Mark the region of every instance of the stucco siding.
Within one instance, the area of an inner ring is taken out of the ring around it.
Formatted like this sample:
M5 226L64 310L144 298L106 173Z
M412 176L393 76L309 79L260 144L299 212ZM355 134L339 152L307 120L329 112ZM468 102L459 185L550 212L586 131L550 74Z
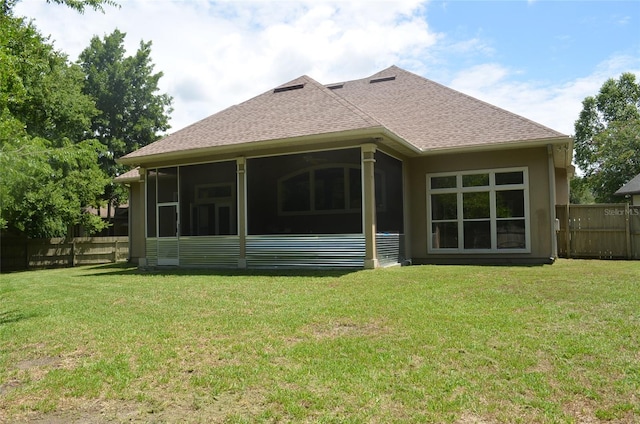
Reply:
M552 242L550 232L550 209L548 159L546 147L525 149L467 153L443 154L409 160L408 177L411 190L411 202L409 214L410 226L410 250L414 263L449 262L462 258L469 262L493 259L525 259L535 261L545 261L549 259L552 249ZM467 252L459 254L429 253L427 240L430 235L428 227L426 174L507 168L526 167L528 171L529 212L528 210L531 242L530 253L480 253Z

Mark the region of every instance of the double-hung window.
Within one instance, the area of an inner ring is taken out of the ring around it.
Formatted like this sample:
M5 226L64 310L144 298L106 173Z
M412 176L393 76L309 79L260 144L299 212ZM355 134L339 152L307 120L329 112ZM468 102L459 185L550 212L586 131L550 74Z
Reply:
M530 251L528 173L526 168L503 169L450 173L427 174L427 205L430 234L428 245L429 251L433 253L461 252L478 253L506 252L525 253Z

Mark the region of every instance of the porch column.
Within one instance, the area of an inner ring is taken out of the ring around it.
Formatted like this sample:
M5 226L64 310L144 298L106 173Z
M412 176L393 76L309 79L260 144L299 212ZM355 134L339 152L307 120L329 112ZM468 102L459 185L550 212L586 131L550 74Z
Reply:
M246 180L245 176L246 160L243 156L236 159L237 167L237 196L238 214L237 218L238 224L239 248L238 268L247 268L246 255Z
M370 269L377 268L378 264L376 242L376 213L375 190L375 160L374 155L376 151L376 145L372 143L361 145L362 160L363 194L363 229L365 237L365 258L364 265L365 269Z

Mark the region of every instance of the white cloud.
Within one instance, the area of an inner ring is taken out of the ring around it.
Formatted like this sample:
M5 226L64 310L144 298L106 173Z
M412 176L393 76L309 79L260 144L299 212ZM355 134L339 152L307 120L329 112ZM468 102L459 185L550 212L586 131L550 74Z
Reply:
M231 105L245 100L302 74L306 74L324 83L363 77L390 65L419 62L438 37L429 28L422 11L423 1L341 1L271 2L260 1L220 2L164 0L123 0L121 9L107 8L105 14L89 11L82 15L62 6L47 4L40 0L22 0L15 9L17 14L35 18L35 24L43 34L51 34L57 48L69 54L70 59L75 60L83 49L87 47L92 36L110 34L116 27L127 34L125 45L129 54L134 54L141 40L152 41L152 61L165 76L160 80L161 89L174 97L174 112L172 116L172 130L176 130Z
M574 123L577 119L582 108L582 101L586 96L596 95L604 82L609 78L617 78L624 72L633 72L640 77L640 62L636 57L616 55L603 62L589 74L564 82L546 82L524 81L520 79L521 72L495 63L479 65L457 72L448 85L453 88L477 98L528 118L568 135L574 135Z
M325 83L361 78L394 64L531 119L570 135L584 97L595 94L606 79L627 71L639 73L640 63L637 56L613 56L595 69L586 69L572 80L558 81L525 81L526 70L513 68L496 59L505 52L498 52L481 37L455 39L444 33L435 33L429 26L425 0L392 1L248 1L122 0L120 9L107 7L105 14L89 11L82 15L66 7L47 3L42 0L22 0L16 7L16 14L32 17L42 34L51 34L56 46L75 60L94 35L102 37L117 28L127 33L126 46L129 54L134 54L141 40L152 41L152 58L156 71L162 71L161 90L173 96L172 132L211 114L252 97L303 74Z

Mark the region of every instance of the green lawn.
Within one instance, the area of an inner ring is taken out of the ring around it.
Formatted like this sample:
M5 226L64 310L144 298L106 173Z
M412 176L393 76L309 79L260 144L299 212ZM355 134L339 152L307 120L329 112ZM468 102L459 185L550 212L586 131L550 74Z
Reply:
M640 422L640 262L562 260L551 266L519 267L419 266L352 272L240 272L192 271L145 273L119 265L15 273L0 275L0 422L156 422L327 422L346 423L431 422L466 423L557 423Z

